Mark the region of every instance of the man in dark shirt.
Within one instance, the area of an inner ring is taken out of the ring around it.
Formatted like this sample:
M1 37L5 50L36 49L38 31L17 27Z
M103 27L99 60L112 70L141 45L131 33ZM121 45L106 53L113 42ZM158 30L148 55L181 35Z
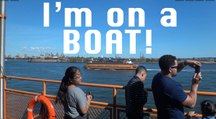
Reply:
M128 119L142 119L143 117L143 107L144 105L147 101L147 91L144 90L144 86L143 82L146 78L147 74L147 71L145 67L144 66L140 66L138 67L137 68L135 74L131 80L130 80L125 88L126 108L126 112Z
M193 108L195 106L197 98L197 92L199 83L202 77L200 71L199 73L195 73L192 82L191 90L190 90L189 94L186 94L183 89L180 83L179 83L172 79L174 78L172 77L176 76L177 72L181 71L186 65L190 65L191 67L200 66L201 66L201 63L197 61L191 60L187 60L178 64L175 56L169 55L163 55L159 60L159 64L161 71L161 72L155 75L152 82L152 89L155 102L158 112L157 111L158 117L158 119L184 119L184 106L187 107Z

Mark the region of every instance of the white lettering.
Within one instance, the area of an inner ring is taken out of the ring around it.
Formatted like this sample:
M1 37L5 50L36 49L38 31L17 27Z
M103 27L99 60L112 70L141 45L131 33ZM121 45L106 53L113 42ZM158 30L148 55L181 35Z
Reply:
M107 23L110 25L108 26L117 27L123 26L122 25L124 21L124 14L122 9L118 8L112 8L108 10L107 17ZM116 18L115 20L114 17L114 13L116 13ZM116 23L115 21L116 20Z
M80 46L78 42L80 38L80 35L78 31L76 30L64 30L64 54L75 54L79 52L80 48ZM70 45L73 45L73 50L70 49ZM70 39L70 35L73 35L73 39Z
M128 33L130 36L129 40L130 38L130 54L136 54L136 34L141 33L141 30L125 30L125 33Z
M65 8L65 27L71 27L71 13L73 12L75 17L75 21L74 21L75 23L75 27L79 27L83 26L81 25L82 17L81 19L82 13L85 13L85 27L91 27L92 25L92 14L90 9L88 8L79 8L81 9L75 8Z
M122 35L121 31L117 30L109 30L108 32L107 30L106 39L106 54L112 54L112 45L115 44L116 44L116 54L122 54ZM113 35L115 35L115 38L113 38Z
M141 8L129 8L129 17L128 15L129 21L129 25L128 23L129 27L134 27L135 25L135 13L138 13L138 19L139 17L138 22L138 26L140 27L144 27L145 25L145 11Z
M100 52L101 50L101 33L97 30L88 30L87 32L86 30L85 37L85 51L89 54L96 54ZM91 48L92 44L91 40L92 42L92 35L94 35L95 45L94 43L95 48L93 51Z
M176 27L177 25L177 13L175 9L173 8L164 8L161 10L161 14L165 14L165 12L169 12L170 14L171 15L166 15L161 18L161 25L165 27Z
M43 25L45 27L49 27L49 14L50 16L49 11L49 3L48 2L44 2L44 6L42 7L44 7L43 16L44 17L43 22L44 20Z

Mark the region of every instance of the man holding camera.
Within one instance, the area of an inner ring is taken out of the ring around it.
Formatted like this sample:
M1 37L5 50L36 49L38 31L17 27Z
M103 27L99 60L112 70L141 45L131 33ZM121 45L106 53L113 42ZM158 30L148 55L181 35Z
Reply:
M195 106L197 98L197 92L199 83L202 77L201 78L201 74L199 71L201 64L200 62L192 60L187 60L178 64L175 56L169 55L163 55L159 60L159 64L161 71L161 72L155 75L152 82L152 89L155 102L158 112L157 111L158 117L158 119L184 119L184 107L188 107L192 108ZM188 65L196 69L196 71L193 77L192 82L191 90L190 90L189 94L186 94L183 89L180 83L179 83L172 79L176 76L177 72L179 72L187 65Z

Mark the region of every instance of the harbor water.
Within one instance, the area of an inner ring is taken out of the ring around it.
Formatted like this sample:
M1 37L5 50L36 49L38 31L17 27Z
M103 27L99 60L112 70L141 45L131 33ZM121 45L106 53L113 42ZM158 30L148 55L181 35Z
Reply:
M130 71L125 70L121 71L117 70L118 71L112 70L86 70L84 67L85 63L32 63L25 61L5 61L5 67L4 71L5 75L21 76L24 77L38 78L54 80L61 80L67 67L72 66L76 66L80 68L82 73L82 82L92 83L107 84L121 85L125 86L130 78L134 75L134 71ZM204 64L201 68L202 76L203 78L199 86L199 91L203 91L216 92L215 83L216 85L216 64ZM105 102L112 102L112 89L108 89L92 87L88 87L82 86L81 88L86 92L91 91L94 96L94 100ZM27 81L9 80L7 86L12 88L29 91L36 91L41 92L42 88L41 83L34 83ZM183 71L179 73L174 79L182 84L183 88L186 90L190 90L191 86L191 80L194 74L194 69L188 66L183 69ZM158 64L138 64L147 67L148 73L147 78L144 83L145 88L151 88L151 84L153 76L160 71ZM202 96L198 96L198 100L195 109L186 109L186 111L191 110L195 110L196 112L200 112L200 102L206 99L210 99L216 103L216 97ZM47 84L47 90L48 94L56 94L60 84ZM125 104L124 95L124 90L118 90L117 99L117 104ZM153 97L151 92L149 92L148 97L148 101L145 107L155 108Z

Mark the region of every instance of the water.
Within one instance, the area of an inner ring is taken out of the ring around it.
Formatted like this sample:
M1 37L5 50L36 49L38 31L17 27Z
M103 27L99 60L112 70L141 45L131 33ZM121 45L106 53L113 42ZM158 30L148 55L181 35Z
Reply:
M64 74L66 68L73 65L78 67L81 69L83 80L81 81L92 83L109 84L122 85L126 85L129 79L134 75L134 71L126 71L92 70L86 70L84 67L85 63L32 63L24 61L6 61L5 64L5 74L8 75L39 78L57 80L61 80ZM207 91L216 92L215 83L216 85L216 64L203 64L202 68L201 68L203 79L199 86L199 91ZM7 86L13 88L31 91L35 91L42 92L42 83L34 83L27 81L9 80ZM106 89L91 87L84 87L83 85L82 89L87 92L90 91L94 94L94 100L112 102L112 89ZM185 90L190 90L192 76L193 78L194 69L188 66L174 78L181 83ZM155 74L160 71L158 65L159 64L139 64L145 66L148 70L147 78L144 83L145 83L145 88L150 88L151 86L152 79ZM55 84L47 84L47 92L50 94L56 94L58 89L59 85ZM200 112L199 109L200 102L205 99L209 99L215 101L216 97L198 96L198 100L195 109L198 112ZM124 91L118 90L117 104L125 104L124 95ZM148 96L148 102L145 106L155 108L154 102L152 96L151 91Z

